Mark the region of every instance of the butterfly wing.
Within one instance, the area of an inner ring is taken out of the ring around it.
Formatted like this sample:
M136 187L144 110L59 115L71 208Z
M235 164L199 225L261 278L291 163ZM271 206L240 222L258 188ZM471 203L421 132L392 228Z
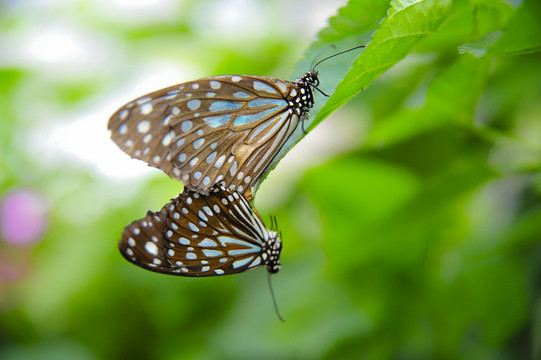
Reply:
M226 187L242 192L252 188L258 181L298 124L299 116L293 110L300 101L300 91L297 83L272 78L255 76L233 76L227 75L206 78L173 86L148 94L125 105L110 118L108 126L112 133L112 138L120 148L133 157L145 161L151 166L161 169L171 177L180 181L191 190L207 194L212 187L223 180Z
M175 275L200 277L233 274L267 264L270 258L267 245L270 238L275 239L276 234L267 230L258 214L252 211L249 202L239 193L218 187L206 196L186 190L177 198L173 200L157 213L148 213L146 217L127 226L119 246L124 257L134 264L152 271Z
M155 213L149 211L145 217L132 223L125 227L119 245L120 252L127 260L145 269L157 272L168 273L170 270L169 264L164 251L164 239L163 235L167 217L167 206ZM174 203L175 199L168 203L170 204Z

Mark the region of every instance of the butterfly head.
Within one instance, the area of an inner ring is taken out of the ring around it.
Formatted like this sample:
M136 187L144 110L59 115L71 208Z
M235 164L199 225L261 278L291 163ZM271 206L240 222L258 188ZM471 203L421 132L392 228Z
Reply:
M267 248L265 252L267 259L266 263L267 265L267 269L269 273L277 273L281 269L280 260L280 256L282 248L282 243L279 237L277 232L273 231L268 232L270 236L267 244Z
M311 70L307 72L298 80L302 83L308 86L315 87L316 89L319 84L319 80L318 71L316 70Z
M292 97L288 99L289 105L293 107L290 111L295 112L299 116L304 118L308 116L309 109L313 107L314 103L314 100L312 88L319 90L317 87L319 84L319 79L317 70L310 70L294 82L296 86L294 90L292 90L290 94Z

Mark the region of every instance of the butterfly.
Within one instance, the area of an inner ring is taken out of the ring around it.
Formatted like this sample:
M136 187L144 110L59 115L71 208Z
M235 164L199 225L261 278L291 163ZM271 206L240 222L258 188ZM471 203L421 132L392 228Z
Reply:
M261 179L300 122L304 130L304 121L309 115L309 110L314 104L312 88L318 89L319 81L317 70L311 70L297 80L289 81L269 77L241 75L228 75L209 77L172 86L148 94L128 103L116 111L109 120L108 125L112 138L120 148L132 157L142 160L151 166L161 169L171 177L180 181L190 190L206 194L222 180L227 188L243 193L251 192Z
M242 194L225 188L223 182L216 186L206 195L194 192L186 188L177 198L173 199L158 212L148 212L145 217L126 226L119 244L120 251L127 260L138 266L151 271L179 276L198 277L226 275L238 273L261 266L266 266L269 273L277 273L280 269L280 256L282 244L277 232L268 230L258 214Z

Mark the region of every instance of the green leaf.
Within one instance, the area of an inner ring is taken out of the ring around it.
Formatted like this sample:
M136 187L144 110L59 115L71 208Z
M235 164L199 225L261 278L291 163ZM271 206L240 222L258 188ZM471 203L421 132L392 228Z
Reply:
M332 69L323 69L319 87L328 93L335 90L328 100L317 94L314 108L309 111L314 120L305 120L303 126L307 133L334 111L358 93L371 82L406 56L420 40L434 33L445 18L450 6L450 0L397 0L391 2L391 7L387 12L387 16L381 23L363 54L358 57L350 70L348 65L351 61L352 53L345 54L332 59ZM384 2L373 2L357 0L351 2L339 11L339 15L331 19L331 26L321 31L321 37L326 37L342 50L366 43L370 34L368 27L358 24L359 18L352 15L365 11L366 15L363 19L369 19L368 24L375 25L382 12ZM311 46L306 55L296 68L299 75L307 71L314 58L329 44L323 39L319 39ZM298 127L277 155L261 181L262 182L279 161L305 134ZM357 25L340 29L337 25L346 22ZM352 27L356 28L359 33L353 36Z
M488 52L488 48L492 45L497 42L502 33L500 31L496 32L491 32L486 35L480 39L469 42L459 47L459 53L461 54L470 53L477 57L482 57Z
M313 128L331 113L350 99L386 71L411 52L416 44L430 34L434 33L445 17L449 8L450 1L443 0L407 1L391 1L392 6L387 16L362 55L357 58L352 69L347 74L327 102L319 112L309 128Z
M521 8L516 13L514 17L510 20L508 28L504 33L496 44L489 49L493 54L524 54L537 52L541 51L541 5L539 1L535 0L525 0Z
M383 144L387 145L391 143L405 139L436 128L451 124L471 126L472 122L475 106L482 91L484 82L488 71L488 60L484 58L478 59L470 55L461 57L430 84L426 94L426 102L421 109L404 109L375 124L367 140L367 146L379 146Z
M388 0L351 0L348 4L339 10L337 15L331 18L329 26L320 31L318 38L306 52L304 57L297 65L294 74L298 77L310 70L315 59L320 59L322 54L328 54L327 50L331 46L338 50L344 50L368 43L371 35L379 25L388 8ZM356 53L352 52L335 57L323 63L317 68L321 71L319 88L328 93L332 93L338 84L344 77L351 65ZM298 125L293 135L289 138L275 158L267 171L263 176L260 182L264 181L266 177L274 168L285 154L305 135ZM312 116L316 115L328 99L315 91L315 104L310 112ZM310 122L307 118L304 125L304 130L308 128Z
M331 43L339 41L351 36L357 36L378 26L380 21L385 15L388 8L388 1L384 0L350 0L346 6L340 8L337 15L330 18L328 26L319 32L318 37L326 43Z
M385 227L387 222L392 215L419 192L419 182L415 175L409 170L375 159L353 155L326 164L310 172L302 187L310 196L321 212L329 254L331 262L341 263L340 267L347 267L370 260L375 251L379 251L380 242L362 241L352 241L361 238L363 234L372 233L374 228ZM352 179L355 183L355 188L343 187L330 190L328 185L335 183L341 179ZM355 226L350 226L353 219Z

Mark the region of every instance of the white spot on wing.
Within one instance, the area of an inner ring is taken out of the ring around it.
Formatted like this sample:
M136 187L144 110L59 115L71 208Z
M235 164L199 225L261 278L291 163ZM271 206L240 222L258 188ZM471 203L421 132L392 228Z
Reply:
M275 81L275 85L277 85L283 93L285 93L287 89L287 85L283 82L279 81Z
M243 266L250 262L253 258L253 256L247 258L233 262L232 266L235 268L235 269Z
M272 87L271 86L259 81L254 81L253 86L255 90L268 92L269 93L276 93L276 90Z
M181 130L184 132L189 131L193 126L193 122L189 120L187 120L181 123Z
M150 121L148 120L143 120L139 122L137 126L137 131L140 133L145 133L149 131L150 129Z
M153 105L150 103L144 103L140 108L141 114L146 115L150 114L151 113L153 109Z
M217 154L218 153L214 152L212 153L206 158L206 162L210 164L213 162Z
M257 266L261 263L261 258L259 256L252 262L253 263L249 265L249 268Z
M193 142L193 146L196 150L200 148L203 144L205 141L205 139L201 138Z
M237 162L235 161L232 166L231 165L230 172L231 176L235 176L234 175L237 169Z
M148 102L152 100L152 98L148 96L146 97L144 97L140 99L136 100L136 103L139 105L141 105Z
M202 102L198 99L192 99L187 102L187 106L191 111L198 109L201 103Z
M222 251L207 249L202 249L203 254L208 257L213 257L222 256L223 254L223 252Z
M223 155L222 156L221 155L215 163L214 166L217 168L221 168L224 163L225 159L225 157L227 156Z
M205 206L207 205L203 206L203 208L202 208L205 213L210 216L213 216L212 210L207 206Z
M152 255L157 256L158 254L158 247L152 242L146 242L145 245L145 250Z
M201 241L198 245L202 247L216 247L218 246L216 242L210 239L206 238L205 239Z
M162 145L165 146L169 146L172 141L173 140L175 136L175 132L174 131L170 131L163 137L162 141Z
M122 122L123 121L127 118L129 114L128 110L124 109L120 112L119 117L119 118Z

